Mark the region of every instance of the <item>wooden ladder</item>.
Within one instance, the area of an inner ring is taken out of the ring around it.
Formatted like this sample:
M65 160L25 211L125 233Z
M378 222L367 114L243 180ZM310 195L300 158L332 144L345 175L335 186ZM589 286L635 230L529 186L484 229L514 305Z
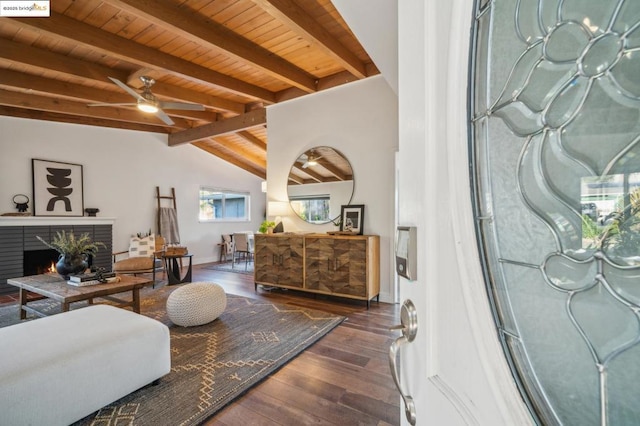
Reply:
M177 212L177 206L176 202L175 189L173 186L171 189L171 195L160 195L160 188L156 185L157 211L157 232L159 235L161 230L160 227L160 216L161 200L166 199L172 200L173 207Z

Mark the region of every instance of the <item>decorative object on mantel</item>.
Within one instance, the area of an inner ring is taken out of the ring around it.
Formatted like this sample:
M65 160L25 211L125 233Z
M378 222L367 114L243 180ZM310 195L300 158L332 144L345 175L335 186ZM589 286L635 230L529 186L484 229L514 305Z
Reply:
M363 235L364 205L342 205L341 208L341 214L340 231L350 231L354 234Z
M27 212L28 208L29 208L28 204L30 200L28 196L23 194L17 194L13 197L13 201L15 205L18 212L22 213Z
M83 216L83 165L36 159L32 159L34 210L35 216Z
M39 236L35 237L48 247L56 251L60 254L58 262L56 264L56 270L65 280L69 280L69 275L83 273L88 267L88 257L96 254L100 246L107 247L101 242L93 242L87 233L82 234L80 237L76 238L73 232L68 232L63 231L55 233L56 235L50 243Z
M89 217L96 217L97 214L100 210L97 208L85 208L84 212L85 211Z
M29 197L23 194L17 194L12 198L18 212L8 213L4 213L0 216L31 216L31 214L28 210Z

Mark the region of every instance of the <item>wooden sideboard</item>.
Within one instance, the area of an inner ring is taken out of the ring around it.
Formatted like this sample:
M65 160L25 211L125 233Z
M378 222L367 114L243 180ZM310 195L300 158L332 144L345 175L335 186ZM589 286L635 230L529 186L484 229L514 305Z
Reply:
M283 233L281 234L255 234L255 267L254 278L256 290L258 285L286 288L309 292L325 294L367 301L367 307L374 297L378 299L380 290L380 272L379 235L358 235L350 236L340 235Z

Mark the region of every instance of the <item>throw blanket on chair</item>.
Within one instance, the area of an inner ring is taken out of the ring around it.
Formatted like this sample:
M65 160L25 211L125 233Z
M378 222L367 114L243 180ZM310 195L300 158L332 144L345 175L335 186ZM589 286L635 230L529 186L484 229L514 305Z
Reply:
M175 209L170 207L161 207L158 212L160 220L160 226L159 233L164 237L166 244L178 244L180 241L177 218L177 213Z

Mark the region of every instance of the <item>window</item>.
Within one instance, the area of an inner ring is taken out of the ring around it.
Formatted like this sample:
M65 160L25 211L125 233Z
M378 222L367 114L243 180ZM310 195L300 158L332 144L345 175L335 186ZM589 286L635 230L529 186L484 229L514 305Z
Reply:
M201 187L199 194L199 221L250 221L250 216L249 212L250 204L250 196L248 192L242 192L203 187Z
M293 209L298 216L309 223L316 223L321 224L331 221L330 214L330 196L327 194L323 195L295 196L290 196L290 202Z
M640 346L638 279L640 268L640 117L638 110L640 87L638 44L638 13L631 14L628 6L639 2L565 1L498 1L476 0L475 34L471 67L470 129L476 224L489 296L497 323L497 330L519 386L534 414L536 425L637 425L640 414L637 399L639 390Z

